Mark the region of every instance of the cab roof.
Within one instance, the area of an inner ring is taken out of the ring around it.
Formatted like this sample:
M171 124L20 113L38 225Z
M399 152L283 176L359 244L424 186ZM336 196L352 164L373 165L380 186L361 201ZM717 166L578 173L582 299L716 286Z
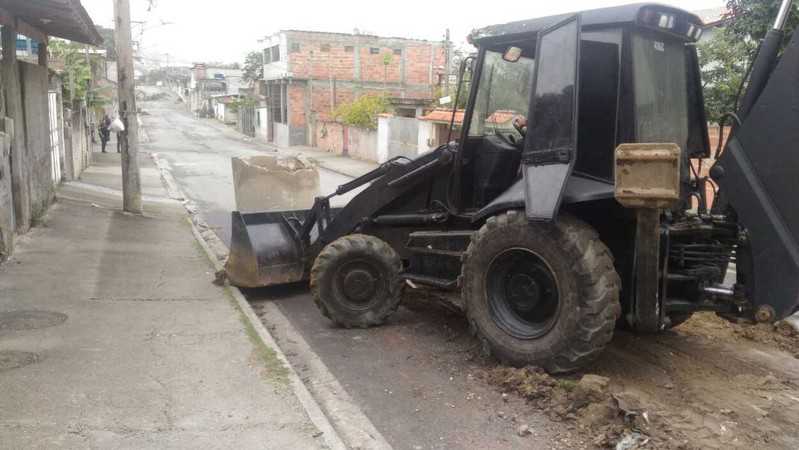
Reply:
M658 13L672 14L684 21L701 27L703 23L701 19L694 14L684 10L656 3L638 3L626 5L556 15L490 26L472 31L469 36L469 41L475 45L489 45L494 43L511 41L516 38L546 30L576 15L580 16L582 28L602 28L622 25L639 24L647 11L652 11Z

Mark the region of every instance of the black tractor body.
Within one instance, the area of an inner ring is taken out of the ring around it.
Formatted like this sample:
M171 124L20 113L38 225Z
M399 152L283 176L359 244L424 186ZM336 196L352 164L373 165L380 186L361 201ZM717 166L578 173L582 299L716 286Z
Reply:
M691 161L711 156L695 44L703 28L699 18L685 11L654 4L636 4L512 23L476 30L469 38L479 51L461 66L470 86L461 134L450 143L414 159L396 158L316 201L312 210L254 215L234 213L231 282L249 287L309 279L321 311L341 326L368 326L381 322L396 305L399 286L426 286L463 291L458 302L486 350L513 364L539 364L553 372L573 370L598 355L619 319L637 331L655 332L680 323L697 310L711 310L728 317L754 318L763 306L770 309L769 321L784 317L796 308L799 283L798 213L789 200L799 159L792 152L796 144L797 96L783 93L796 91L797 51L793 42L750 115L736 131L715 172L722 191L712 212L706 209L705 179L692 171ZM329 208L330 198L369 185L340 211ZM256 267L238 271L241 260Z

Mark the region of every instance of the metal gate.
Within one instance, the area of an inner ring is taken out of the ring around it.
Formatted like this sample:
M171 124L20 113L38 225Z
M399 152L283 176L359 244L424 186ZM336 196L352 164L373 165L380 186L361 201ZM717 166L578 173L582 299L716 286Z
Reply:
M62 134L61 125L58 112L59 105L58 94L55 90L48 93L49 127L51 157L51 178L54 184L60 183L62 176L63 144L61 138Z
M241 106L239 109L239 115L238 119L239 131L244 134L251 137L255 137L256 122L255 118L256 114L255 107L253 106Z

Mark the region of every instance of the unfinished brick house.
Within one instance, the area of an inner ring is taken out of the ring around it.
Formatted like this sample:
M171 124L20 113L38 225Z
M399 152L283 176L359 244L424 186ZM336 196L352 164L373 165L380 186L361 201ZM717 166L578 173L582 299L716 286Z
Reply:
M264 39L264 73L266 101L266 117L258 117L266 122L266 139L278 145L315 145L317 125L330 119L330 113L340 104L351 101L364 94L386 94L399 114L413 116L432 100L436 89L443 83L447 72L446 45L442 42L396 38L389 38L370 35L284 30Z

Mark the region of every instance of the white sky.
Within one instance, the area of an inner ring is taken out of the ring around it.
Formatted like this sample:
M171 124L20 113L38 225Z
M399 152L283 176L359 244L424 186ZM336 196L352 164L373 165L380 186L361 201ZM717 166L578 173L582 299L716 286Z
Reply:
M352 32L354 28L377 35L442 40L446 28L450 28L453 42L462 42L471 29L489 25L567 12L631 3L636 0L572 0L519 2L508 0L498 3L488 0L470 2L451 0L410 0L370 2L346 0L154 0L152 11L146 11L150 0L131 0L133 20L146 21L145 25L134 25L134 40L140 40L143 52L148 55L169 54L172 63L188 64L195 61L241 62L248 52L259 48L258 39L282 29L300 29L339 32ZM96 24L111 28L113 24L113 0L82 0L83 4ZM725 0L660 0L663 3L693 11L723 6ZM172 22L172 25L159 25L163 22Z

